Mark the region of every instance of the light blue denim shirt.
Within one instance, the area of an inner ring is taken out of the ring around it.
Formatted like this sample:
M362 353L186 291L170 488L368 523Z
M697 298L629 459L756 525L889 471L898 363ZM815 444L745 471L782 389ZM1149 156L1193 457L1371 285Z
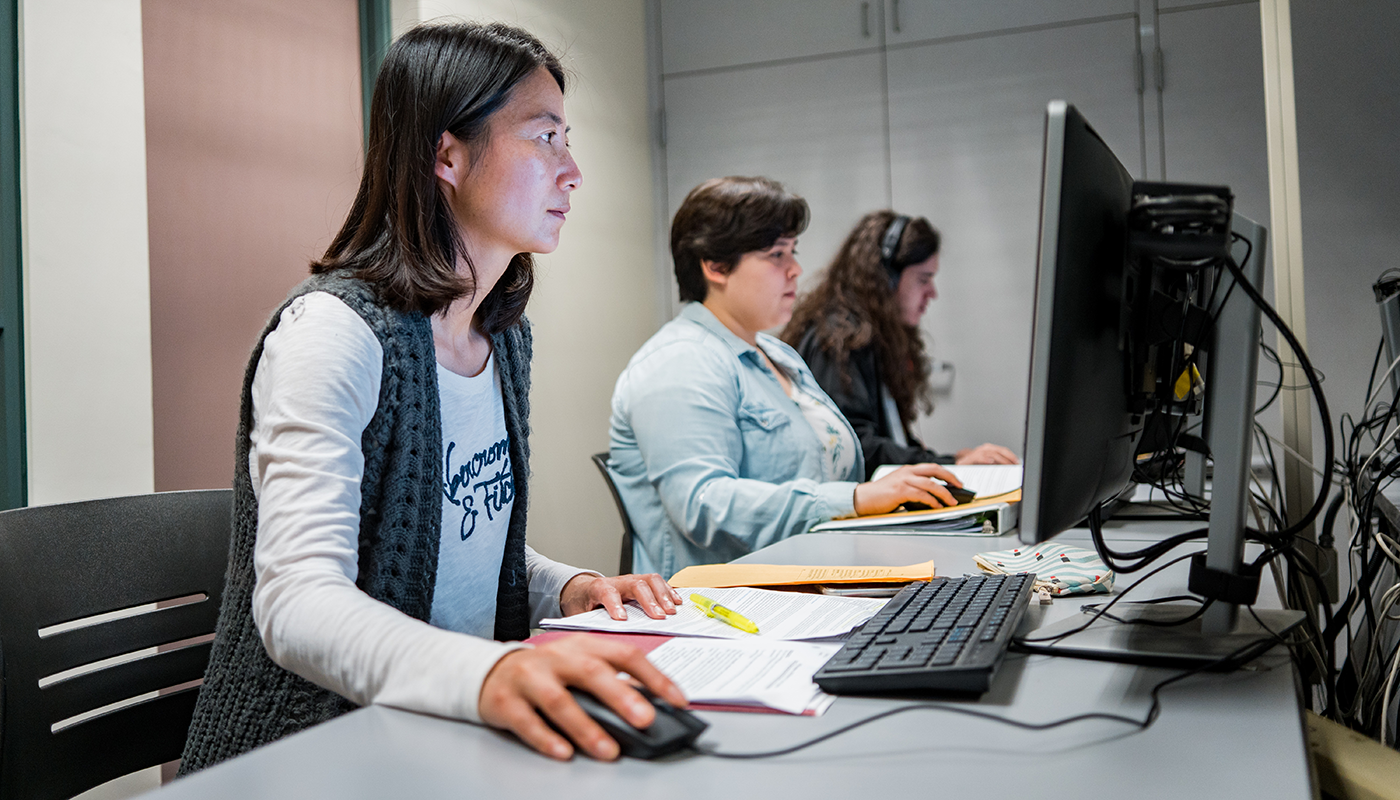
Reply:
M821 482L821 442L797 405L787 396L757 349L733 334L702 303L689 303L636 353L617 382L612 401L609 466L635 529L634 572L657 572L666 577L689 565L728 561L833 518L854 515L853 492L865 469L860 451L846 481ZM796 351L774 337L759 333L758 345L793 381L821 401L850 428Z

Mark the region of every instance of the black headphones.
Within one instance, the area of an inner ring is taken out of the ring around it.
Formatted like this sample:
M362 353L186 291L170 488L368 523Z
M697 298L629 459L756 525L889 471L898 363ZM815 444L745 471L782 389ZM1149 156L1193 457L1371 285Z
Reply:
M911 218L907 216L899 215L893 219L882 237L880 250L882 266L890 276L892 291L898 286L902 269L895 266L894 261L896 251L905 229Z

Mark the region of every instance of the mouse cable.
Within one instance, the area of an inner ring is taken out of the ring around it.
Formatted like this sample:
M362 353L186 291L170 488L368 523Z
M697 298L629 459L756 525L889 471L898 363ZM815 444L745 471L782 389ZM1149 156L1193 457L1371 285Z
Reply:
M1037 636L1031 635L1013 638L1012 644L1019 645L1026 643L1055 642L1088 629L1101 618L1108 614L1109 610L1136 588L1149 578L1178 563L1205 552L1201 550L1183 555L1159 565L1119 592L1108 603L1099 604L1092 610L1090 618L1078 626L1062 632L1048 636Z
M1030 731L1044 731L1079 722L1097 719L1126 724L1140 731L1147 730L1159 717L1161 710L1160 692L1168 686L1196 674L1226 665L1253 649L1255 645L1251 643L1218 659L1175 674L1155 684L1149 693L1151 703L1146 714L1142 719L1106 712L1089 712L1042 723L1032 723L1005 717L975 708L941 703L910 703L869 716L797 744L776 750L755 752L726 752L699 745L692 745L692 749L701 754L717 758L741 760L768 758L790 754L810 747L879 720L910 711L942 711L991 721Z

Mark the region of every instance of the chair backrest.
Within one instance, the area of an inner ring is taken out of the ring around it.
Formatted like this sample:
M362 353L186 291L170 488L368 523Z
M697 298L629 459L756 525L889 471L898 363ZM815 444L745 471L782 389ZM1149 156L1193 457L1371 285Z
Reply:
M209 654L223 590L232 512L231 490L160 493L0 512L0 800L58 800L131 772L179 758Z
M616 505L622 523L623 531L619 564L619 574L628 574L632 572L633 566L633 547L634 529L623 501L617 489L607 463L609 453L594 454L591 458L603 477Z

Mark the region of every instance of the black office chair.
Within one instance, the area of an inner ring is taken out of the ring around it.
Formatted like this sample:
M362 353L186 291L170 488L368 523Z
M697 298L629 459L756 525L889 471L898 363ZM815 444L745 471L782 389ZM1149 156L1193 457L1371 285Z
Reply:
M0 746L0 800L60 800L129 773L180 758L209 653L223 589L232 512L231 490L160 493L0 512Z
M615 502L622 524L623 532L619 565L619 574L628 574L632 572L633 566L633 550L634 528L622 499L617 489L607 464L609 453L604 452L596 454L590 457L602 475Z

